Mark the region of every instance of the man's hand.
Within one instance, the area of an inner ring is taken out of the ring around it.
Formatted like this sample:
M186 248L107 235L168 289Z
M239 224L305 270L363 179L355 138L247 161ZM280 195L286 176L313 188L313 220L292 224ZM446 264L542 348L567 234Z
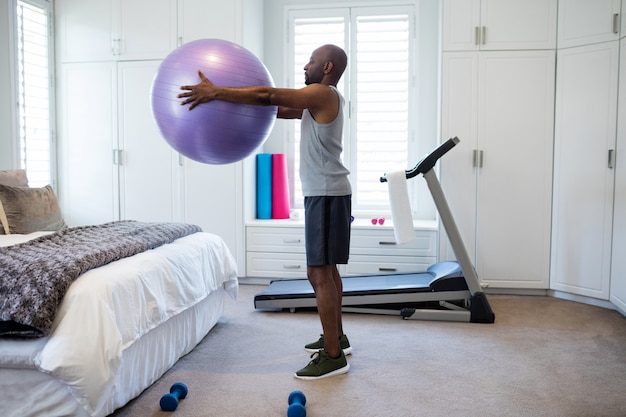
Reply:
M185 98L185 100L181 102L181 105L186 105L191 103L188 110L191 110L201 103L205 103L213 100L213 92L215 89L215 85L209 81L207 77L198 69L198 75L201 81L201 82L195 85L181 86L180 89L188 91L178 94L177 98Z

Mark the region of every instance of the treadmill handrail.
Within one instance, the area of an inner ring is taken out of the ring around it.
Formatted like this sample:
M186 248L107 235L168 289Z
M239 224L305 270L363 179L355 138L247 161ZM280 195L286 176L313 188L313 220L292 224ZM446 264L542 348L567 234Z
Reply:
M460 138L456 137L450 138L444 142L419 161L414 168L405 171L406 178L409 179L414 177L420 174L424 174L432 169L436 164L439 159L460 142ZM386 173L380 178L380 182L387 182Z

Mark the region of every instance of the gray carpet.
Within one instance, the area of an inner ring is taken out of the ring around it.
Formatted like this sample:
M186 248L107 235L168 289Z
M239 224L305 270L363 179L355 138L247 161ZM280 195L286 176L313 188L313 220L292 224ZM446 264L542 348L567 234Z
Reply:
M318 337L320 326L316 313L259 312L253 309L253 297L263 286L241 285L238 303L227 300L223 318L202 342L141 396L113 414L117 417L173 416L180 417L216 416L286 416L288 394L294 390L302 390L307 397L307 417L494 416L626 416L626 318L614 311L578 303L546 297L493 295L489 299L496 316L496 324L406 321L396 317L346 314L344 327L354 349L349 374L317 381L302 381L293 378L293 372L306 364L309 358L302 346ZM188 385L189 393L174 413L160 411L159 398L178 380Z

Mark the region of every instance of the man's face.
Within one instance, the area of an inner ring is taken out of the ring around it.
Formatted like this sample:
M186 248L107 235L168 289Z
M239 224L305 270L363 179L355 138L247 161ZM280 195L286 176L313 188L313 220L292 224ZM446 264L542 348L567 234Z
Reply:
M312 53L310 60L304 67L305 75L305 84L308 85L321 82L324 75L323 70L324 66L324 62L318 49Z

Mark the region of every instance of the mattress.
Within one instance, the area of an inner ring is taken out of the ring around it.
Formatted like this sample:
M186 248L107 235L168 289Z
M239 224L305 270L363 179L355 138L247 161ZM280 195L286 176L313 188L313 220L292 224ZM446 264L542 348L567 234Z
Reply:
M236 263L222 239L210 233L195 233L167 244L86 272L71 285L58 310L52 330L48 337L32 340L0 338L0 388L5 394L0 406L0 416L68 415L106 416L136 396L152 383L201 340L215 324L222 313L225 293L236 301L238 287ZM0 236L0 245L15 244L39 235Z

